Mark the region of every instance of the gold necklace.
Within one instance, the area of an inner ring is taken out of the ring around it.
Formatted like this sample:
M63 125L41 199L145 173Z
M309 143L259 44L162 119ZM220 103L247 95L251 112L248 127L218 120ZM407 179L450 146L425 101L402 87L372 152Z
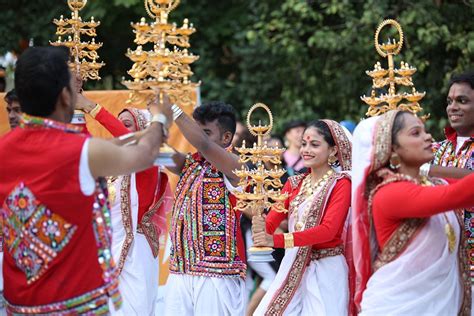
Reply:
M445 228L445 233L447 237L448 241L448 249L450 253L454 252L456 243L456 235L454 229L449 220L445 212L442 213L446 221ZM435 186L433 185L435 184L425 177L422 177L421 182L422 186Z
M301 218L297 208L309 197L313 195L317 190L325 184L328 179L334 172L331 168L328 172L313 185L311 185L311 175L309 175L304 179L299 192L296 198L291 202L292 212L295 217L295 221L294 230L299 231L303 230L306 219L308 217L312 204L311 202L307 203L307 204Z

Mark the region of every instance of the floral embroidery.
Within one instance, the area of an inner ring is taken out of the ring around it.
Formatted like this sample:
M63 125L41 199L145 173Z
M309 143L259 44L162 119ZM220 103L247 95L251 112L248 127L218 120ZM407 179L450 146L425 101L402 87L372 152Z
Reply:
M224 250L225 238L224 238L220 236L208 236L204 237L204 242L205 252L206 256L221 256L221 257L225 255Z
M207 203L215 203L219 202L222 198L224 198L225 189L223 186L225 185L222 183L209 183L204 189L204 202Z
M189 155L186 160L185 165L176 189L176 200L173 209L170 232L172 244L170 259L170 271L174 273L219 277L245 277L246 264L240 258L237 248L237 231L238 219L232 208L230 201L230 193L225 186L222 174L220 173L207 162L198 155L194 156Z
M30 190L21 182L8 196L5 201L1 212L2 222L2 230L6 247L14 259L18 268L22 270L26 276L28 285L36 280L45 272L52 261L64 248L68 244L77 228L77 226L71 224L66 221L60 216L54 213L38 201Z
M203 223L204 229L207 231L216 231L225 229L225 211L222 209L206 209L204 210Z

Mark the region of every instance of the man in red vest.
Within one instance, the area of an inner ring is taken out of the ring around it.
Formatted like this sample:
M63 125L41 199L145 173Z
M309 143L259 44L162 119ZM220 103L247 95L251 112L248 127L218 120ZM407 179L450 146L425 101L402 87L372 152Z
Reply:
M131 146L118 146L121 140L109 141L88 137L78 132L78 128L70 125L77 99L77 92L68 65L69 56L67 48L47 47L34 47L27 50L19 58L15 73L15 86L23 114L20 126L0 139L0 201L1 205L0 218L3 240L4 260L3 264L4 290L7 312L11 314L53 314L58 315L85 314L104 314L109 312L109 306L113 301L115 310L119 308L121 300L117 288L117 276L110 249L111 239L111 222L106 190L101 177L128 174L149 168L157 157L167 123L171 121L171 112L161 104L152 106L150 110L154 114L150 125L145 131L131 136L137 143Z

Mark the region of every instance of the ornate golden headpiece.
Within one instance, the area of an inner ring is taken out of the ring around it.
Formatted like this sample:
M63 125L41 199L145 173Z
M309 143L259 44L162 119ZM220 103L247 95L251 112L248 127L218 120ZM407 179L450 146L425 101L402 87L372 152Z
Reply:
M53 22L57 27L56 33L58 37L57 41L49 43L54 46L65 46L70 49L71 57L70 65L71 71L81 76L83 80L91 79L96 80L101 79L99 75L99 69L106 64L102 62L98 62L99 56L96 51L102 46L102 43L96 43L94 37L96 37L96 32L95 28L100 25L100 21L95 21L93 16L89 22L83 21L78 12L83 9L87 3L87 0L68 0L68 6L72 12L71 17L64 19L62 14L59 20L54 18ZM92 38L91 41L81 41L81 35L86 35ZM68 39L64 41L61 38L68 34Z
M140 22L131 24L135 34L134 42L138 45L136 50L128 49L126 56L131 59L134 63L128 73L134 80L122 80L123 84L132 91L129 98L128 103L135 104L143 103L144 98L139 92L150 88L156 91L164 91L168 93L173 101L183 106L189 106L194 104L193 92L200 83L192 83L189 78L193 75L190 65L200 57L187 51L190 46L188 37L197 30L189 23L188 19L184 19L182 27L178 27L175 23L169 25L168 20L169 13L177 7L180 2L179 0L144 0L145 8L149 16L156 21L150 23L146 22L145 18L141 18ZM153 44L152 49L146 51L142 45ZM174 45L173 50L167 49L167 44Z
M400 24L394 20L390 19L382 22L377 28L375 34L375 47L380 56L388 59L388 69L383 69L379 61L376 63L373 70L365 72L372 78L373 84L370 96L362 96L361 99L370 106L366 114L368 116L377 116L394 109L406 110L416 114L423 109L418 102L425 96L425 92L417 92L412 80L412 76L417 69L401 60L400 68L394 68L394 62L393 57L399 54L403 45L404 36ZM379 38L380 32L386 26L390 26L395 27L398 32L399 40L392 39L388 39L387 43L380 43ZM411 88L411 92L405 92L397 91L397 85ZM377 95L376 90L384 88L388 86L388 92Z

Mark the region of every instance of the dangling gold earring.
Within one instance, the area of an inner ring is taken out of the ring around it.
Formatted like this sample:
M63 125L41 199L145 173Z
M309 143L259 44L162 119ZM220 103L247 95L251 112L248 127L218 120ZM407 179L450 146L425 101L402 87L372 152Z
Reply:
M400 168L401 167L401 163L400 158L397 154L392 154L390 158L389 164L390 162L390 168L394 170L396 170Z
M334 155L330 155L328 158L328 163L331 167L336 164L337 160L336 156Z

